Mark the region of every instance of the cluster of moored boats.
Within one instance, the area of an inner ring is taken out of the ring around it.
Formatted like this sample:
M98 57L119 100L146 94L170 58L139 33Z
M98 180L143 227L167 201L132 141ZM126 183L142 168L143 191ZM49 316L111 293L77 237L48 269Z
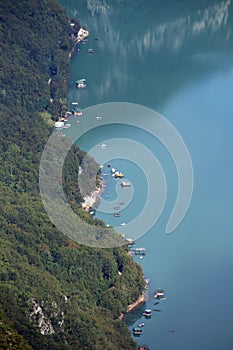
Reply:
M72 111L67 111L65 117L59 118L59 120L55 123L54 127L58 129L68 128L72 125L66 123L68 120L68 116L71 115L78 116L78 117L83 115L83 114L82 110L78 107L77 108L78 102L72 102ZM77 37L75 41L75 45L77 53L79 54L81 50L80 45L80 44L85 45L88 41L87 37L89 36L89 32L83 28L80 28L79 33L78 31ZM85 89L87 86L87 82L85 78L81 78L77 80L76 80L74 84L80 90ZM87 48L87 53L91 55L95 53L93 48ZM102 118L98 116L96 118L100 120ZM69 25L74 26L73 22ZM98 38L95 38L95 41L98 41ZM79 120L76 122L79 123ZM71 53L70 58L72 55Z
M123 173L118 171L114 168L111 169L112 176L114 176L116 178L123 178L124 176L124 174Z
M133 328L133 333L135 336L139 336L143 334L143 327L146 325L144 324L146 323L142 322L138 324L138 326ZM145 309L142 314L146 319L150 319L152 316L152 312L155 311L159 312L161 310L157 309L152 310L150 309ZM164 300L164 290L160 289L157 289L154 295L154 297L155 299ZM158 305L159 303L160 302L156 302L155 305Z
M107 167L111 169L110 174L111 176L116 178L114 179L120 179L124 178L125 175L120 171L116 170L113 166L112 168L112 164L108 164ZM114 211L116 211L113 215L115 216L113 217L119 218L120 216L120 212L117 212L122 208L119 206L115 206L114 209ZM130 182L124 181L123 180L120 184L122 188L126 187L130 187L131 186ZM100 147L103 151L107 146L107 144L101 144ZM105 178L109 175L108 173L102 173L102 177ZM120 224L120 226L124 226L127 224L123 222L123 223ZM125 203L119 203L119 205L123 205ZM105 187L106 185L107 184L102 185ZM107 196L106 197L107 199Z

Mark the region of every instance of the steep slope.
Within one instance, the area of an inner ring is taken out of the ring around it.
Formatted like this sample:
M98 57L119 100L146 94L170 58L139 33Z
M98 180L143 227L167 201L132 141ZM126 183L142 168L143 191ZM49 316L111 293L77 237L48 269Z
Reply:
M0 151L0 317L0 343L10 347L14 336L16 342L15 349L47 349L113 349L135 349L135 345L125 324L118 320L119 313L126 310L128 304L136 300L144 288L144 282L141 269L127 254L127 248L107 249L93 249L80 245L64 236L53 226L44 210L38 191L38 170L41 153L52 130L51 121L59 117L66 105L67 84L69 65L68 55L71 48L71 31L68 18L62 9L52 0L11 1L3 0L1 4L1 60ZM68 197L79 214L94 225L103 225L101 221L96 221L81 211L81 195L71 180L75 180L79 165L84 153L75 146L69 154L64 172L64 183L67 188ZM52 85L47 83L51 77L53 81Z

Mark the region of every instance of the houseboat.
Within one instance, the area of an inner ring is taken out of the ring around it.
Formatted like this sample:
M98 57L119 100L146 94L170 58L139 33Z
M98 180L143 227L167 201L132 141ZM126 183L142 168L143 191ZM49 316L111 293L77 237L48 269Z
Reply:
M86 84L84 83L79 83L75 85L77 86L76 87L79 89L85 89L86 88Z
M118 172L115 172L114 176L116 177L114 178L123 178L124 176L124 174L120 172L116 171Z
M131 249L130 252L131 253L135 255L145 255L146 253L146 252L145 248L133 248L135 249Z
M123 181L121 183L122 188L123 187L129 187L131 184L129 182Z
M139 327L135 327L134 329L133 327L133 334L136 335L142 335L143 334L143 330Z
M80 109L78 109L74 108L72 112L75 116L82 116L83 114L82 110Z
M164 296L164 290L160 289L157 289L155 293L154 298L159 299L163 298Z
M82 89L86 88L86 79L80 79L76 81L75 80L75 84L78 89Z
M147 309L143 312L143 316L147 317L151 317L152 315L152 310L151 309Z

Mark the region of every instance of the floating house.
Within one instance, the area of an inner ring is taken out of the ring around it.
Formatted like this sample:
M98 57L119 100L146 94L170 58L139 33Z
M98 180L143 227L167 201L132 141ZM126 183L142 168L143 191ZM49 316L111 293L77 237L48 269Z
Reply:
M76 116L82 116L83 114L82 110L80 109L74 108L72 111L72 113Z
M151 309L147 309L143 312L143 316L147 317L151 317L152 315L152 310Z
M124 176L124 174L120 172L116 171L114 174L115 178L123 178Z
M157 289L155 293L154 298L159 299L163 298L164 296L164 290L160 289Z
M123 181L121 183L122 188L123 187L129 187L131 184L129 182Z
M86 88L86 79L80 79L76 81L75 80L75 84L78 89L82 89Z
M145 255L146 253L146 249L144 248L133 248L135 249L130 249L130 253L134 254L135 255Z
M139 327L135 327L134 329L133 327L133 334L136 335L142 335L143 334L143 330Z
M88 31L82 27L81 27L78 32L77 35L77 41L79 42L83 40L87 37L89 36L89 31Z

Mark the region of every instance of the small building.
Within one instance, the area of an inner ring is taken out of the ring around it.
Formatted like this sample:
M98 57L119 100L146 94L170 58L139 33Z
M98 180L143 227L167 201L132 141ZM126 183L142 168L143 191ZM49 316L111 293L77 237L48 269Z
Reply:
M89 36L89 32L82 27L81 27L78 32L77 35L77 40L80 41L84 40L85 38Z
M135 327L134 329L133 327L133 334L136 335L142 335L143 334L143 330L139 327Z
M155 293L154 298L159 299L164 297L164 290L160 289L157 289Z
M130 252L131 253L135 255L145 255L146 253L146 252L145 248L133 248L135 249L131 249Z
M129 187L131 184L129 182L123 181L121 183L122 188L123 187Z
M143 316L147 317L151 317L152 315L152 310L151 309L147 309L143 312Z

